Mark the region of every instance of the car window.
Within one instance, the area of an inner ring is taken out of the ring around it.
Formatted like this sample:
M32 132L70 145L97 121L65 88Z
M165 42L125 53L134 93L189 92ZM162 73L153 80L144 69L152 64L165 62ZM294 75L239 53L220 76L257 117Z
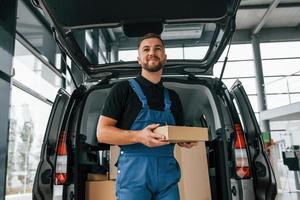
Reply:
M120 27L110 28L102 28L83 30L74 30L74 36L82 51L90 62L94 64L104 64L109 62L130 61L137 61L137 51L138 37L130 37L126 36L121 25ZM168 59L195 59L199 60L203 59L208 51L211 42L213 38L214 32L216 29L216 24L212 23L180 23L178 24L165 24L161 36L165 43ZM101 37L98 37L99 33L106 33L109 35L111 48L115 48L117 55L115 59L111 59L106 52L106 45ZM93 55L94 50L93 44L95 40L99 40L100 46L100 55L97 60ZM85 39L87 45L81 45Z

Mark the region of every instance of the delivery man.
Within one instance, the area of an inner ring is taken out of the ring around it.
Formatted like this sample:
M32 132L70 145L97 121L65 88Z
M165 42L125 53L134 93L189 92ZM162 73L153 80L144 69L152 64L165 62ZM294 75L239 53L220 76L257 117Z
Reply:
M138 45L138 62L141 66L141 74L137 77L128 81L122 81L116 84L112 89L107 99L98 122L97 133L98 142L119 145L121 149L117 165L118 169L118 173L116 183L116 195L118 200L179 200L178 183L180 179L180 169L178 164L173 155L174 145L164 141L164 136L153 132L154 129L161 125L184 125L183 111L179 97L175 91L165 88L162 83L161 78L163 66L166 62L166 57L164 43L159 35L150 33L141 38ZM188 148L194 147L197 143L179 143L179 145Z

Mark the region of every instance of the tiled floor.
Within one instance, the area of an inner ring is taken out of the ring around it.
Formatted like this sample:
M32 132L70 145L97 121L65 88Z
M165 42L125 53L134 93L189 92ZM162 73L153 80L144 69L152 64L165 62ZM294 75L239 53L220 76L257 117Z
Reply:
M288 193L290 192L286 192L282 193L278 193L276 200L300 200L300 192L294 192Z

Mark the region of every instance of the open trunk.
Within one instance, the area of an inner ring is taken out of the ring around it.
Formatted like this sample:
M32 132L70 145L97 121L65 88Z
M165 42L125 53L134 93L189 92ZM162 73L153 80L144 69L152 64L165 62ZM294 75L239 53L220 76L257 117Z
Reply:
M243 106L239 93L232 94L219 79L203 77L178 76L163 78L165 86L176 91L182 101L185 120L185 126L208 127L209 139L200 147L204 153L198 156L196 151L195 157L188 161L181 157L180 161L182 166L183 180L186 172L195 174L194 180L199 179L195 176L200 171L207 174L206 184L210 190L211 199L273 199L276 194L276 184L272 170L267 157L265 155L261 141L260 131L252 111L245 111L251 105ZM93 179L109 181L101 187L97 186L96 191L103 190L109 183L110 195L114 195L114 182L108 179L107 173L115 164L109 160L115 152L112 147L106 144L99 144L96 138L97 123L103 106L112 86L117 81L121 81L116 79L110 83L103 81L95 85L90 83L75 90L71 96L62 91L58 93L52 112L47 129L42 150L40 163L38 168L33 191L35 199L48 200L58 199L86 199L86 187L93 187L86 182ZM193 165L197 163L205 167L197 167L186 170L184 166ZM188 193L199 192L197 187ZM65 147L65 154L61 154L61 147ZM261 187L260 185L267 182L267 187ZM241 111L241 119L237 111L237 108ZM235 98L237 99L238 107L234 104ZM203 195L195 195L197 200ZM195 161L201 157L201 162ZM254 156L253 148L257 151ZM240 83L235 85L240 87ZM241 95L246 100L245 95ZM241 122L243 119L243 127ZM257 168L258 163L260 168Z
M165 86L176 91L179 95L182 102L186 124L187 126L208 127L209 131L209 141L205 142L206 153L208 168L206 172L209 176L212 199L231 199L230 180L230 166L225 163L229 163L227 150L229 145L226 139L222 110L219 104L220 97L216 93L213 87L215 79L206 79L194 81L186 81L186 76L181 79L166 79L164 83ZM80 138L84 138L84 142L79 144L78 148L78 158L77 169L80 170L73 174L82 174L81 178L75 182L78 198L84 198L85 188L85 183L88 173L95 173L95 171L100 169L100 162L102 169L108 169L109 147L102 144L98 144L96 137L96 128L98 119L103 105L112 85L94 86L86 95L84 106L82 110L80 130L77 134L80 134ZM102 149L100 154L97 152Z

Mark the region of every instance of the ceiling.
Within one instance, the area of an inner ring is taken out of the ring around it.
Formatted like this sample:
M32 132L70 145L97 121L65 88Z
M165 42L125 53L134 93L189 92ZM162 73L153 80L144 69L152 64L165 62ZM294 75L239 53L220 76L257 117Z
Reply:
M290 1L292 0L278 0L242 0L239 9L237 13L237 29L253 29L260 24L262 20L268 9L271 9L270 13L266 16L266 20L263 26L264 28L285 27L295 27L299 26L300 22L300 1L296 0ZM270 8L272 4L278 5L276 7Z
M295 39L299 40L300 18L300 0L241 0L241 3L237 13L236 20L236 26L237 34L243 34L243 32L247 32L249 38L253 34L261 35L262 40L268 41L268 39L289 40L287 39L295 40ZM287 34L283 34L285 30ZM248 38L244 36L244 40Z
M300 41L300 0L241 0L241 3L237 12L236 19L236 31L233 39L233 43L251 43L252 37L253 35L257 35L261 42L269 42L292 41ZM129 48L133 41L130 40L120 41L119 47L124 49ZM202 37L203 39L202 43L205 45L209 44L210 36L206 42L205 37ZM183 42L173 40L169 42L170 44L175 43L179 43L184 44L187 42L181 41ZM207 31L207 25L203 31ZM194 36L189 36L192 38Z

